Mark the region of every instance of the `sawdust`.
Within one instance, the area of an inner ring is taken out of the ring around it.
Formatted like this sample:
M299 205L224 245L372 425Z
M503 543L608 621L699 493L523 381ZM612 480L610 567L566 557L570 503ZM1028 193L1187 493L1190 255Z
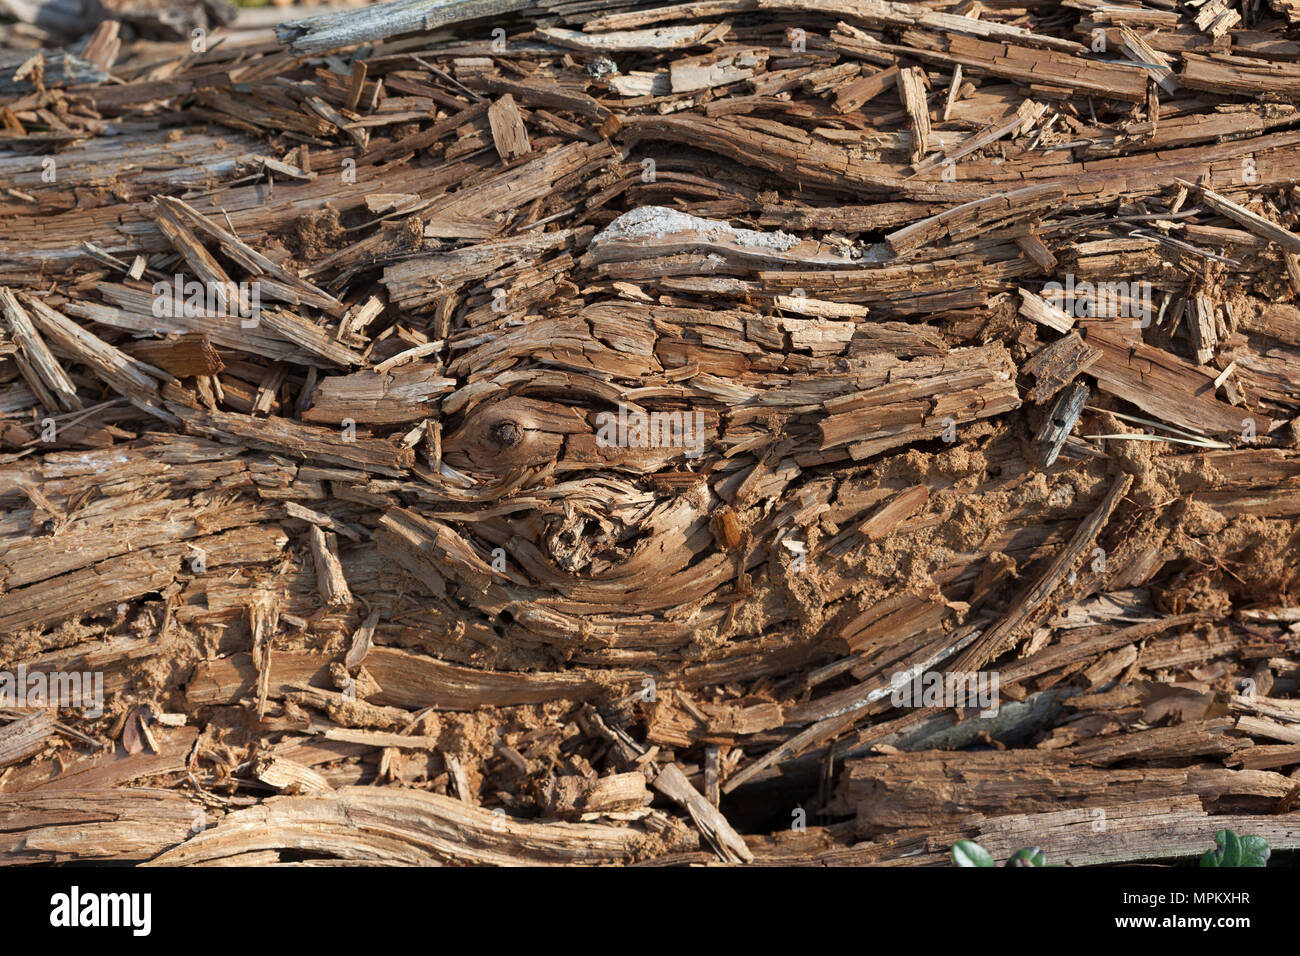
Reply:
M344 246L347 236L338 210L327 202L322 209L306 213L295 222L289 237L290 246L302 262L313 262Z

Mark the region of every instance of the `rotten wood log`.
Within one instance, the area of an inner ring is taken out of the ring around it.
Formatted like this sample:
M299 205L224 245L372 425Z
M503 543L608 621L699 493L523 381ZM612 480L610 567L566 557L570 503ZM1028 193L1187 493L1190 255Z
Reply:
M1300 398L1300 224L1294 3L1244 25L1230 5L980 9L868 0L712 0L704 5L545 7L521 0L404 0L236 30L201 52L165 32L170 4L149 16L115 0L116 17L79 27L85 43L24 31L0 98L0 672L101 674L105 709L0 707L0 856L11 862L287 863L306 851L338 863L939 862L952 839L980 837L999 855L1035 843L1079 863L1175 857L1201 851L1221 824L1296 845L1289 778L1300 765L1295 634ZM998 677L997 706L904 699L906 685ZM814 805L831 814L814 835L768 833L769 822ZM1096 809L1113 821L1113 839L1083 832Z

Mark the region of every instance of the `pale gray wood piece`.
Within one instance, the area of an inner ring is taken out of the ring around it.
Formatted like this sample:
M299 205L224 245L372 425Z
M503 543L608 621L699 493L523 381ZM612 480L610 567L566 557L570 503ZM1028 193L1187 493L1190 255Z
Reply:
M397 0L391 3L282 23L276 29L279 40L295 54L308 55L379 40L400 34L432 30L451 24L493 16L499 16L535 7L534 0Z

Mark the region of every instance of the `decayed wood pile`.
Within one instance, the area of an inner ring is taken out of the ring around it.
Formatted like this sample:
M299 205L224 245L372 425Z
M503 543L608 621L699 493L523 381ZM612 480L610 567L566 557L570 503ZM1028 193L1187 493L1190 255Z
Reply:
M1192 856L1221 825L1300 848L1300 530L1300 190L1300 18L1294 5L1148 4L727 0L660 7L612 0L405 0L268 26L211 6L197 26L107 3L94 20L9 26L0 111L0 675L100 674L103 710L63 697L57 710L0 698L0 854L5 862L111 861L217 865L334 860L371 863L941 863L952 840L975 836L998 857L1031 843L1078 864ZM994 703L899 697L904 687L939 673L996 679Z

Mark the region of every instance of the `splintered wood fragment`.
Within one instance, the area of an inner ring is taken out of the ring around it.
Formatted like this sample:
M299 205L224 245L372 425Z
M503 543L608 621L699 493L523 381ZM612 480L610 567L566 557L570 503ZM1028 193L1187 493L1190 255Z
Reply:
M1069 573L1108 522L1111 515L1131 486L1134 478L1130 475L1124 474L1115 479L1101 503L1078 527L1070 540L1031 588L1019 596L997 624L978 639L953 662L952 671L977 671L1009 649L1024 629L1049 602Z
M111 861L143 861L179 845L194 833L196 821L206 825L204 806L199 800L177 790L122 786L72 791L45 789L28 792L0 794L0 851L11 863L40 864L79 861L99 865Z
M344 606L354 602L337 553L337 536L330 532L326 532L314 524L310 524L308 530L317 583L322 599L328 606Z
M1215 305L1205 293L1198 293L1191 298L1189 305L1188 326L1197 363L1203 365L1208 364L1214 356L1218 338L1215 316ZM1215 388L1219 387L1216 379Z
M205 555L209 568L237 560L253 563L279 558L286 538L274 525L265 527L254 525L220 533L181 541L164 532L154 532L169 543L128 552L124 546L103 557L115 539L105 534L95 541L97 553L84 558L74 555L62 557L60 548L47 553L47 559L62 569L70 565L76 569L51 576L37 568L25 569L33 583L0 594L0 631L12 631L39 623L47 625L137 598L152 591L161 591L173 582L185 559L191 559L196 551Z
M91 256L100 262L122 271L127 272L131 267L122 260L106 252L91 242L88 241L83 243L83 247Z
M55 351L86 366L106 385L152 413L171 422L176 420L158 407L160 382L167 377L158 370L121 351L37 299L28 297L26 301L30 309L30 318L50 342Z
M404 473L414 461L414 453L386 439L356 437L347 426L334 429L310 426L273 416L263 419L237 413L199 410L168 401L167 409L183 421L187 429L199 434L264 449L292 457L329 463L348 468L396 476Z
M1242 775L1220 767L1188 767L1109 769L1097 767L1074 750L1046 751L1029 749L963 754L962 760L947 752L910 753L847 761L835 798L840 809L856 811L855 832L863 840L903 827L956 826L971 814L1005 815L1011 791L1015 792L1015 810L1028 813L1049 812L1174 797L1192 793L1210 802L1233 797L1273 797L1285 794L1290 785L1281 774ZM1214 736L1203 727L1188 727L1188 735Z
M355 541L360 540L360 535L355 530L331 517L308 508L295 501L285 501L284 505L286 516L299 519L318 526L323 529L337 533Z
M740 49L733 52L720 51L696 57L674 59L669 65L669 82L672 94L682 94L725 86L741 81L753 79L766 63L767 54L765 50Z
M1029 233L1024 235L1016 237L1015 241L1025 255L1035 263L1045 273L1049 274L1056 268L1058 261L1056 257L1037 235Z
M583 671L546 673L492 671L449 665L435 659L394 648L380 646L371 649L364 666L382 688L372 698L380 707L431 708L462 710L561 700L583 700L599 695L603 685ZM199 707L209 704L233 704L252 693L257 674L248 654L237 655L200 662L186 690L188 706ZM277 654L271 689L272 698L285 695L310 681L327 679L327 668L319 655L284 652ZM640 679L640 673L617 671L621 679ZM398 717L410 717L400 711Z
M116 59L122 44L119 35L121 24L115 20L105 20L98 24L80 53L86 60L104 70L108 71Z
M1222 387L1236 369L1237 365L1236 360L1232 360L1214 380L1214 385L1216 390Z
M613 116L611 110L590 95L555 84L543 82L538 78L533 78L527 83L510 79L498 78L489 74L476 73L464 77L465 86L473 90L497 94L510 93L521 105L571 112L602 125Z
M1065 195L1065 188L1055 183L1031 185L969 201L894 231L885 236L885 241L896 255L902 255L925 245L934 244L959 232L963 235L970 235L982 225L1022 216L1027 217L1060 201Z
M897 83L901 100L911 122L911 133L910 156L913 166L919 164L930 151L931 128L925 82L925 73L920 67L909 67L900 70L897 77Z
M1203 55L1183 52L1183 71L1180 75L1181 85L1194 89L1230 95L1252 95L1269 94L1293 97L1300 92L1300 66L1292 62L1283 62L1217 53Z
M257 672L255 691L255 707L258 720L265 718L270 688L272 661L272 641L275 635L280 612L279 603L275 596L264 590L254 594L248 604L249 625L252 639L252 660Z
M35 92L36 88L34 78L38 70L42 89L104 83L110 75L97 64L77 55L59 51L39 50L33 55L28 49L0 52L0 96L9 97Z
M1300 761L1300 744L1277 744L1276 745L1258 744L1246 750L1235 753L1225 759L1225 764L1230 767L1252 770L1269 770L1293 766Z
M32 321L9 288L0 287L0 313L17 348L15 357L19 370L31 389L48 411L55 412L77 410L84 406L77 394L75 387L38 332Z
M353 634L349 650L344 661L345 668L352 670L360 666L373 646L373 636L382 612L378 608L370 613Z
M436 865L442 863L500 866L625 863L650 842L646 833L628 827L586 823L541 823L524 820L445 796L407 788L343 787L328 795L274 797L257 805L227 814L216 825L186 840L183 827L180 845L149 860L151 866L211 864L257 851L319 851L326 846L339 858L408 865ZM4 818L4 797L0 795L0 823ZM187 808L195 804L181 798Z
M1270 337L1291 346L1300 346L1300 309L1288 304L1276 303L1247 313L1241 317L1241 327L1245 330Z
M696 704L687 693L680 691L665 695L656 703L647 726L646 740L659 745L687 748L700 741L724 742L774 729L784 723L783 709L773 703L757 703L747 706L721 704L703 701Z
M1046 416L1035 437L1032 445L1035 455L1043 469L1051 468L1072 431L1089 395L1088 387L1079 381L1069 386L1060 394Z
M1098 766L1107 766L1134 759L1166 759L1184 755L1191 756L1207 755L1221 757L1250 746L1250 742L1224 734L1235 725L1232 719L1216 718L1171 726L1146 729L1123 734L1102 737L1076 746L1073 751L1080 760Z
M444 753L443 757L449 773L456 796L463 802L473 805L477 804L474 792L469 782L468 777L459 759L453 753Z
M842 319L849 318L864 318L870 313L866 307L845 303L841 303L801 296L773 295L772 301L775 308L798 314L826 318ZM783 323L783 327L789 332L796 332L801 326L794 323ZM853 329L841 326L840 329L850 334L846 337L851 338ZM816 327L806 325L802 328L812 328Z
M1202 434L1242 434L1247 421L1253 423L1256 435L1272 431L1274 421L1262 412L1231 406L1214 398L1214 374L1161 349L1128 338L1095 324L1087 329L1087 343L1101 351L1103 355L1089 369L1100 389L1132 403L1160 420Z
M1285 265L1293 296L1300 295L1300 256L1289 250L1285 250L1284 255Z
M865 521L858 526L858 532L869 540L883 539L893 532L898 525L924 506L929 499L930 493L929 486L924 484L915 486L900 492L879 508Z
M297 56L311 55L413 32L430 32L447 25L493 16L501 16L530 7L535 0L397 0L364 8L338 11L311 18L284 22L276 27L277 38Z
M586 265L643 261L648 256L668 256L692 253L711 253L740 264L803 265L824 267L843 264L843 259L829 253L820 245L780 231L768 232L734 227L728 222L695 216L667 207L651 205L638 207L617 217L593 238L582 261Z
M1293 725L1300 725L1300 704L1293 700L1285 698L1262 696L1252 696L1233 694L1228 698L1229 712L1237 714L1251 714L1266 717L1271 720Z
M408 310L418 310L429 306L466 283L482 279L506 265L533 260L564 245L569 237L568 231L546 232L537 231L523 236L494 241L490 240L448 252L431 254L410 259L385 267L381 281L388 291L393 304ZM506 172L516 172L530 164Z
M253 773L257 780L279 791L308 794L321 794L332 793L334 789L325 776L311 767L301 764L282 756L272 755L258 760L254 766Z
M159 196L154 198L152 211L155 222L176 251L180 253L190 268L208 287L223 313L250 316L253 307L249 290L233 282L222 266L200 242L191 228L178 213L178 201Z
M959 827L926 829L919 845L915 836L885 854L913 865L951 866L948 849L956 839L974 839L1001 863L1025 846L1039 846L1048 859L1065 860L1076 866L1112 866L1130 861L1173 857L1190 859L1201 855L1211 847L1204 836L1225 828L1262 836L1274 851L1300 844L1300 812L1273 815L1209 813L1198 795L1169 795L1157 799L1037 813L974 817ZM1104 809L1105 827L1098 828L1098 809Z
M617 773L591 779L580 775L566 775L550 778L539 787L539 803L545 814L568 819L578 819L587 814L597 814L638 809L648 804L652 799L647 789L645 775L637 770L624 773Z
M668 764L654 780L653 787L686 809L696 826L725 862L742 862L747 863L753 861L753 855L743 839L732 827L720 811L692 786L686 776L676 764Z
M369 131L354 121L355 117L345 116L324 100L316 96L309 96L303 101L306 106L334 128L341 131L350 138L357 147L363 151L368 147L369 139Z
M715 23L667 26L640 30L629 30L604 33L587 33L558 27L542 26L535 31L538 36L550 43L567 48L610 55L620 52L648 52L685 49L694 46L718 28Z
M1014 136L1032 127L1047 109L1046 104L1041 104L1026 98L1009 118L963 140L959 145L920 163L915 163L913 167L914 174L919 175L941 164L954 162L959 159L985 147L1008 135Z
M1256 738L1281 741L1292 744L1300 744L1300 728L1293 724L1289 724L1267 719L1249 716L1240 716L1235 723L1235 729Z
M1228 31L1241 22L1241 14L1230 6L1228 0L1207 0L1200 8L1194 19L1195 25L1213 39L1217 39L1225 35Z
M42 708L0 727L0 768L23 760L41 751L55 732L55 710ZM27 688L21 688L19 694L26 694Z
M1300 253L1300 236L1258 215L1203 186L1198 186L1184 180L1176 179L1180 186L1199 191L1205 204L1218 213L1237 222L1258 236L1281 246L1290 253Z
M328 728L321 734L325 739L360 744L367 747L381 748L435 750L439 741L436 736L422 735L410 735L387 732L381 732L343 728Z
M1141 64L1160 87L1170 94L1176 94L1180 88L1171 68L1172 59L1165 54L1156 50L1134 30L1124 24L1119 24L1119 30L1122 48L1131 59Z
M704 795L710 804L715 808L719 806L721 796L720 785L720 747L714 743L705 746L705 770Z
M126 344L126 352L147 364L163 370L178 378L212 376L224 371L225 366L216 350L207 336L200 333L186 333L158 340L143 340Z
M342 366L358 365L364 363L362 356L338 342L323 328L287 310L270 309L261 311L250 323L253 327L260 325L280 338L297 346L326 362Z
M392 370L364 370L345 376L328 376L322 379L312 394L312 406L301 415L304 421L337 424L350 420L361 423L390 424L414 421L428 417L436 411L435 397L451 391L456 387L456 380L443 376L439 367L432 365L411 365Z
M10 770L0 787L6 793L41 790L76 791L95 790L127 785L132 781L163 774L184 772L198 733L197 729L190 727L167 731L155 726L154 731L160 749L156 754L146 750L130 756L122 749L103 750L70 759L66 753L55 752L53 757L30 762Z
M339 340L348 340L365 335L367 327L379 317L384 308L383 302L376 296L370 296L365 303L348 311L340 321L337 336Z
M368 68L366 61L361 59L354 59L352 65L352 73L348 91L348 96L343 108L350 112L356 112L364 89Z
M896 364L891 383L842 395L824 402L826 415L818 425L821 450L847 445L849 454L858 460L910 441L941 436L947 428L1019 407L1020 401L1014 380L1014 367L1004 346L994 345L951 352L940 365L920 359Z
M316 179L316 174L308 172L302 169L273 158L264 156L258 156L253 160L262 168L276 174L300 181L310 181Z
M531 148L523 119L512 95L507 92L491 104L488 110L488 116L492 137L497 153L504 162L510 162L530 152Z
M1270 0L1270 4L1273 10L1284 17L1292 24L1300 23L1300 0Z
M1168 630L1183 627L1206 620L1210 616L1205 612L1192 612L1103 633L1072 644L1054 644L1038 652L1003 665L999 670L1002 687L1006 687L1016 682L1040 675L1081 660L1086 660Z
M1099 95L1131 102L1145 101L1147 76L1141 68L1092 60L1062 51L1033 49L1017 44L1005 44L974 39L959 35L940 37L909 31L901 38L920 58L943 63L960 64L974 74L985 72L1028 85L1039 84L1049 90L1071 91L1078 95Z
M357 697L355 683L349 684L345 679L342 690L334 691L303 684L286 684L280 680L284 662L282 657L277 657L276 681L271 694L299 707L311 708L368 726L381 727L402 727L410 724L412 715L405 709L375 705Z
M838 87L835 96L834 108L841 113L857 112L864 105L897 83L900 71L898 66L891 66L871 74L860 76Z
M1035 404L1044 403L1082 373L1088 370L1102 355L1101 351L1087 344L1075 330L1062 338L1043 347L1021 366L1021 371L1034 376L1037 381L1026 397Z
M340 318L346 309L338 300L309 282L283 268L226 229L224 229L183 201L172 197L159 196L154 201L171 213L170 220L175 227L193 227L219 244L225 254L253 275L262 277L260 285L269 297L292 305L305 304L321 309L331 316Z
M1033 48L1083 52L1084 47L1077 42L1059 37L1034 32L1025 28L980 17L978 8L966 8L971 13L957 13L935 10L889 0L757 0L758 9L806 11L846 17L877 27L903 28L916 27L939 34L950 34L960 37L976 37L1005 42L1013 48Z
M1074 317L1058 307L1035 294L1020 287L1019 292L1021 299L1019 314L1061 333L1069 332L1074 324Z
M961 93L963 71L961 65L957 64L953 70L941 118L945 123L949 120L953 109Z
M386 373L393 369L419 358L436 354L444 350L446 344L444 340L436 340L416 346L394 355L374 366L373 372Z
M832 739L852 726L871 705L891 695L898 681L910 681L955 654L971 646L981 635L980 631L967 627L943 637L937 645L924 647L896 665L899 669L887 675L879 674L850 689L849 701L838 706L827 715L785 741L728 778L721 790L728 793L759 777L769 768Z

